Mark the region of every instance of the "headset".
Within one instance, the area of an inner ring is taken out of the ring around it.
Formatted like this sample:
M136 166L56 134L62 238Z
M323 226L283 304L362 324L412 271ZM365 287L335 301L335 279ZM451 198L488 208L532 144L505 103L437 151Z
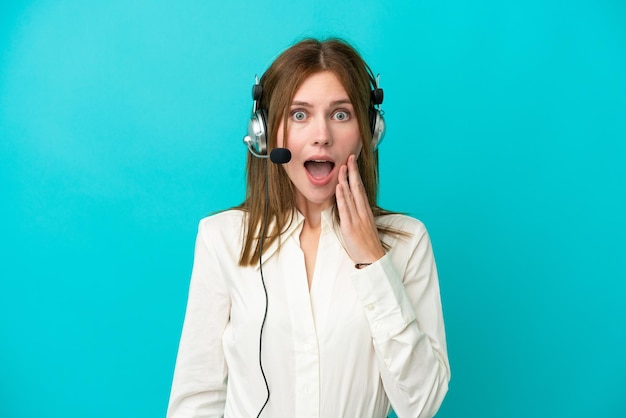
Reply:
M268 144L267 140L268 132L267 126L268 114L266 109L258 108L263 92L259 79L255 76L255 83L252 89L253 106L252 115L248 123L248 134L244 136L243 141L252 155L259 158L271 158L272 162L283 163L289 161L281 161L281 157L277 157L275 162L274 155L268 157ZM372 134L372 150L376 150L382 141L384 137L386 129L384 117L384 112L380 107L384 98L384 94L383 89L379 87L380 74L375 78L371 77L371 81L373 88L371 91L371 105L369 111L369 117L370 127Z

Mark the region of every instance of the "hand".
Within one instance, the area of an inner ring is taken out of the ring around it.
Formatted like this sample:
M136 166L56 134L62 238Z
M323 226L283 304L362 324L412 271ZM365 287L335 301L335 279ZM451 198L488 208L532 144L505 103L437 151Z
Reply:
M340 167L336 195L337 204L340 220L340 227L348 255L356 263L373 263L385 255L384 249L381 244L371 208L357 167L355 154L351 154L348 159L347 164Z

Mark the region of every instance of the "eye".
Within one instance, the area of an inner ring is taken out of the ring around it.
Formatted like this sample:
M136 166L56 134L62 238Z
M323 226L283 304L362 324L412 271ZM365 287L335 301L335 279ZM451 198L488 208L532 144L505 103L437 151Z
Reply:
M349 117L351 116L349 112L344 110L337 110L333 115L333 119L340 121L345 121L351 118Z
M291 118L296 121L302 121L306 120L307 116L307 115L304 111L300 110L296 110L291 112Z

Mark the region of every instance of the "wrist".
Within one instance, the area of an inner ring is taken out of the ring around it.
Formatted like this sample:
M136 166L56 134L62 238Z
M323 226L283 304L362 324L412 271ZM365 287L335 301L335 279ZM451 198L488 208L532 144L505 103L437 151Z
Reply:
M366 257L357 261L355 261L354 267L357 269L362 269L376 262L386 255L386 254L383 250L380 255L375 256L371 257Z

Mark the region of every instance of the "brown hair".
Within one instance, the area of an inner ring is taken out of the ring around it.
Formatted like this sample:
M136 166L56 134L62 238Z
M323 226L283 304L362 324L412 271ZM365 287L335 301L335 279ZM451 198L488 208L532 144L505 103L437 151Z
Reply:
M336 75L346 91L355 111L362 140L362 150L357 162L367 196L375 217L389 212L377 207L378 169L378 154L372 147L370 121L370 112L373 107L371 93L374 80L372 71L355 49L343 40L333 38L325 40L306 39L285 50L271 65L261 78L262 94L259 108L267 110L268 151L276 147L278 130L282 119L286 138L288 111L296 91L308 77L321 71L331 71ZM280 234L288 227L293 219L295 207L295 198L294 187L281 164L268 164L267 159L257 158L248 153L247 164L247 187L245 200L238 208L247 212L243 246L239 265L244 266L253 265L258 262L260 254L260 238L263 226L266 197L265 183L267 178L271 179L268 184L267 216L268 228L265 235L264 244L265 248L280 238ZM335 216L338 220L338 211L334 207ZM394 232L382 228L381 232Z

